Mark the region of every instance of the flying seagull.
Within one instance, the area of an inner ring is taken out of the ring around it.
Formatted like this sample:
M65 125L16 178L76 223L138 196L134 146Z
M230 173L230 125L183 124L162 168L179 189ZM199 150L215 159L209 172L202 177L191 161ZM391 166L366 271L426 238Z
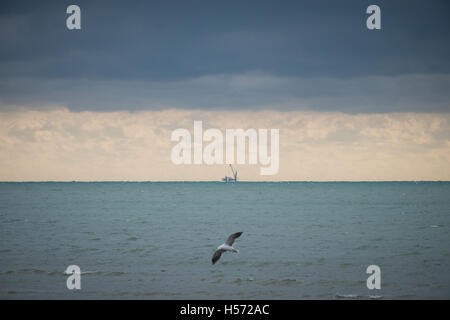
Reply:
M222 254L223 253L227 251L236 252L234 253L240 252L232 246L236 238L240 237L243 232L238 232L231 235L230 235L224 244L220 245L214 253L212 259L212 264L214 265L220 258Z

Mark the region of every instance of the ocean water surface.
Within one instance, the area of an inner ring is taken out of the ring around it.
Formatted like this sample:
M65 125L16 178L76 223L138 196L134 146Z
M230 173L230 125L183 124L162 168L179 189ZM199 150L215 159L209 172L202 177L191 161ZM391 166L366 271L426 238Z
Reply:
M63 183L50 182L46 183L0 183L0 298L5 299L395 299L450 298L450 182L391 182L329 183L287 182L273 183L241 182L237 183L193 182L131 182ZM230 234L239 231L245 232L234 244L240 253L225 253L216 265L211 265L211 257L217 246L223 243ZM65 286L68 275L63 273L69 265L78 265L81 269L81 290L70 290ZM366 268L370 265L378 265L381 270L381 289L368 290Z

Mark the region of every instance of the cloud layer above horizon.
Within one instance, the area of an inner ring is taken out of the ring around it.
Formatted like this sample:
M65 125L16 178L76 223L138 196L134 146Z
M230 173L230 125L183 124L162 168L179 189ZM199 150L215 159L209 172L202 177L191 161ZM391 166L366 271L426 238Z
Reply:
M233 113L224 111L174 110L131 112L72 112L66 109L57 109L48 111L36 111L0 112L0 181L116 181L120 180L151 181L200 181L217 181L228 172L225 165L174 165L170 159L170 152L175 143L170 141L171 133L175 128L185 128L193 132L193 120L203 120L204 129L217 128L223 131L227 128L280 128L280 169L278 174L273 176L259 176L259 165L243 165L237 166L241 179L250 181L271 180L333 181L434 180L450 180L450 114L401 113L379 114L358 114L354 115L332 112L315 112L237 111Z
M366 28L366 8L372 2L356 0L334 1L330 0L310 1L285 0L229 1L183 0L153 1L77 1L82 13L82 30L70 31L65 27L66 9L70 1L32 1L19 0L0 3L0 110L13 110L19 106L34 109L42 109L51 106L63 106L75 111L114 111L161 110L167 108L218 110L305 110L356 113L400 112L450 112L450 55L448 1L378 1L382 11L382 30L371 31Z

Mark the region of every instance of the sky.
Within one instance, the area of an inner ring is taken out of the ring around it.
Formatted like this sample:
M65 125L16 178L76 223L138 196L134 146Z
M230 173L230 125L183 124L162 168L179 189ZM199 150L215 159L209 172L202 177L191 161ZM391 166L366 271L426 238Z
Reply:
M205 127L225 130L229 128L278 128L280 132L280 169L278 175L261 177L257 165L238 165L241 180L316 180L320 181L401 180L450 180L450 21L447 16L450 8L448 1L265 1L216 1L212 0L170 1L1 1L0 13L0 181L143 180L217 180L229 173L223 165L174 165L170 160L171 132L177 128L192 129L194 120L202 120ZM368 30L366 7L376 3L381 9L381 30ZM68 30L66 8L75 3L81 8L81 30Z

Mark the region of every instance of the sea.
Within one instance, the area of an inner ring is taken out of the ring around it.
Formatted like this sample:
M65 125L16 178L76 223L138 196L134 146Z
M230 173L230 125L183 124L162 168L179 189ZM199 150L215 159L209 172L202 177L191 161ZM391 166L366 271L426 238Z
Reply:
M231 183L209 182L40 182L0 183L0 299L450 299L450 182L243 182ZM214 266L210 261L216 248L234 232L244 232L233 244L240 253L225 253ZM69 286L74 283L73 274L66 272L71 265L79 266L80 290ZM378 280L379 288L373 286Z

